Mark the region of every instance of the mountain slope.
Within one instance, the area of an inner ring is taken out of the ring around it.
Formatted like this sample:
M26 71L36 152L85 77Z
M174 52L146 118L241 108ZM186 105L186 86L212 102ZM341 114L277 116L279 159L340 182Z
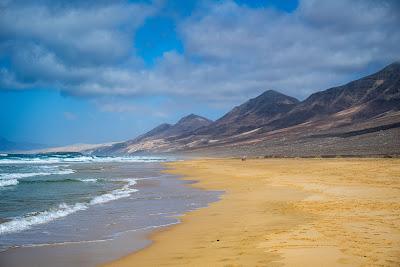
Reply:
M181 135L190 133L200 128L208 126L213 123L209 119L193 114L188 115L188 116L181 118L178 122L165 132L164 137L178 136Z
M103 147L96 150L92 153L101 155L106 154L121 154L132 153L132 147L136 148L134 152L140 152L138 151L153 149L158 147L162 147L164 143L164 139L172 138L184 135L190 135L196 130L200 128L209 126L212 122L212 121L204 117L193 114L191 114L180 119L177 123L173 125L164 123L154 128L145 134L141 135L136 138L125 142L117 143L111 146L107 147Z
M204 117L193 114L190 114L180 119L177 123L173 125L165 123L158 126L154 128L148 132L130 141L131 142L137 142L149 138L163 138L183 135L185 134L189 134L198 129L204 127L208 126L214 122Z
M345 85L331 88L321 92L314 93L305 100L300 103L285 116L279 120L274 121L271 125L275 128L282 128L306 122L307 121L321 119L339 112L348 111L352 119L360 121L371 118L389 111L398 111L400 108L400 63L396 62L376 73L355 81L353 81Z
M158 136L165 134L170 128L171 130L172 125L167 123L164 123L154 128L148 132L142 135L141 135L134 139L136 141L142 140L146 138Z
M198 134L209 134L216 137L221 136L227 136L252 130L274 120L278 119L296 106L300 102L296 99L273 90L268 90L257 97L249 100L243 104L234 108L224 116L213 123L208 128L203 128L196 132Z
M180 152L191 153L214 154L224 151L225 155L249 154L258 155L276 155L280 153L284 155L310 155L332 153L348 153L365 154L396 152L400 152L400 63L396 62L376 73L343 85L312 94L306 99L300 102L295 98L270 90L234 108L215 122L206 119L195 115L190 115L182 119L174 125L164 124L157 127L151 131L130 141L116 144L104 150L98 150L94 152L116 154Z

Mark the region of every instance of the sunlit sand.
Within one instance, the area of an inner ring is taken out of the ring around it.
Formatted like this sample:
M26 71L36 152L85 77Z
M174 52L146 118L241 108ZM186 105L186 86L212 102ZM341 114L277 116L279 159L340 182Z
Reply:
M191 212L181 217L183 223L152 234L153 244L147 248L112 263L108 266L400 266L400 159L262 159L242 161L235 159L208 159L169 163L170 173L183 175L185 179L198 181L194 186L210 190L221 190L226 191L220 201L212 203L209 207Z

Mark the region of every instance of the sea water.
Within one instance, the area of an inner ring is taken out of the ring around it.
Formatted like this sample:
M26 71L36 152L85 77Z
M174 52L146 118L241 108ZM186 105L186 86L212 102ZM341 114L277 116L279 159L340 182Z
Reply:
M93 242L111 240L124 233L141 229L149 229L179 222L176 216L186 211L204 206L218 198L219 193L202 191L188 187L174 176L162 173L163 167L160 163L172 159L164 157L100 157L83 155L78 153L55 153L51 154L20 155L14 154L0 154L0 252L0 262L8 260L6 250L12 247L30 247L85 242Z

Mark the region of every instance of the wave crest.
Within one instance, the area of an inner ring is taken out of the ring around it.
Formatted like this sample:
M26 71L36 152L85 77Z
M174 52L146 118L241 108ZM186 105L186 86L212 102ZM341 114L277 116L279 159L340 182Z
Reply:
M8 179L6 180L0 180L0 187L10 186L17 185L19 183L17 179Z
M58 206L58 209L53 209L46 211L36 213L38 214L17 219L0 224L0 235L6 233L17 232L25 230L29 228L33 225L43 224L68 215L77 211L87 209L87 205L81 203L77 203L72 206L63 203Z
M103 204L117 199L129 197L133 193L139 190L130 187L136 184L136 179L126 179L121 181L127 182L122 188L114 190L108 193L98 196L94 197L90 202L86 203L77 203L73 205L68 205L64 203L60 204L57 208L44 211L18 218L12 220L4 223L0 224L0 235L10 233L23 231L28 229L32 226L47 223L54 220L61 218L78 211L85 210L90 206L93 205Z
M167 158L157 157L146 157L142 156L126 157L108 157L86 156L79 156L69 157L53 155L54 156L47 156L27 157L19 156L21 157L11 156L4 158L0 158L0 164L7 164L11 165L20 164L45 164L68 163L108 163L141 162L160 162L167 161Z

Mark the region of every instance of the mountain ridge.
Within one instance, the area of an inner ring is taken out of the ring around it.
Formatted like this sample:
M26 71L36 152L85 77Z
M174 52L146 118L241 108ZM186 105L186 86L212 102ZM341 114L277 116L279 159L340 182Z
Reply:
M207 151L211 152L221 149L229 149L234 150L239 147L248 153L253 153L247 148L254 144L262 146L275 144L279 138L280 145L284 145L283 140L287 140L288 146L292 142L305 142L312 148L312 144L309 140L315 140L324 136L332 136L330 132L350 131L354 133L349 135L339 133L339 136L372 135L378 135L379 131L370 131L365 129L378 129L397 134L397 123L400 119L400 62L394 62L377 72L345 84L314 93L302 101L274 90L269 90L235 107L214 122L203 117L191 114L181 119L175 124L162 124L150 131L134 139L114 145L107 149L107 153L127 154L142 153L162 153ZM392 150L400 150L400 145L396 144ZM385 124L396 126L384 128ZM255 152L259 147L254 147ZM270 153L267 151L258 153ZM391 150L391 146L386 149Z
M189 134L198 129L210 125L212 121L204 117L192 113L185 116L178 120L175 124L171 124L165 123L159 125L147 132L131 140L114 144L114 145L102 148L96 149L93 153L102 155L112 153L122 154L132 145L150 140L159 139L166 139ZM150 146L144 146L143 148L147 148Z
M203 134L212 129L212 135L215 136L220 135L227 136L252 130L259 125L265 124L269 121L276 119L293 108L300 101L295 98L283 94L274 90L268 90L256 97L251 99L240 105L235 107L230 111L210 125L207 129L202 128L196 134Z

